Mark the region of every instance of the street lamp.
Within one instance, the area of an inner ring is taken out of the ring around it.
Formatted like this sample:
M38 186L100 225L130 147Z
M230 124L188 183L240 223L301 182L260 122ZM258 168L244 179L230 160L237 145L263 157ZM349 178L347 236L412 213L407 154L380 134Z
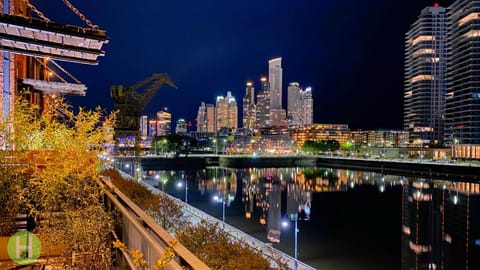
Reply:
M225 206L226 204L225 197L224 195L222 199L221 197L217 195L216 194L213 198L214 201L218 203L221 202L222 204L222 229L224 229L225 225Z
M215 145L215 155L217 155L217 141L218 140L214 139L212 140Z
M187 203L188 203L188 182L186 177L184 177L185 182L179 181L177 185L180 189L184 183L185 185L185 197L184 202Z
M294 233L294 270L297 270L298 268L298 231L299 233L298 226L298 214L294 214L290 215L290 219L292 222L293 220L295 224ZM284 227L288 227L289 223L286 219L285 221L282 222L282 226Z

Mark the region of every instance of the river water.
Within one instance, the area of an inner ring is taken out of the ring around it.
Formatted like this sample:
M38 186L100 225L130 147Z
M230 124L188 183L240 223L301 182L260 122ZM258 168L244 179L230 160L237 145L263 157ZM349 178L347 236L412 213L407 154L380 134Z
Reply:
M388 175L378 173L326 168L259 168L236 169L214 167L201 170L173 171L145 171L143 177L146 181L202 210L264 242L271 242L274 247L294 257L294 225L296 219L298 228L298 238L297 247L299 260L321 270L354 269L480 269L480 184L449 180L427 179ZM226 208L221 206L224 199Z

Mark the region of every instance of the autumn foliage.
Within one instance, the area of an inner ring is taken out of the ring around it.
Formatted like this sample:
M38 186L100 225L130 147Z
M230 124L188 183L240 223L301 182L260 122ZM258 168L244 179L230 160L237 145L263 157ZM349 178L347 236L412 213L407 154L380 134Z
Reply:
M97 157L104 149L105 140L109 135L108 128L113 122L113 115L105 117L100 108L93 111L80 110L75 114L63 100L47 100L44 113L38 115L38 109L20 101L16 101L14 110L10 116L0 116L7 121L0 122L1 140L4 150L0 154L0 215L6 218L2 224L0 220L0 233L10 235L14 229L9 221L19 214L26 214L34 219L36 224L35 232L41 236L42 244L62 247L65 264L63 268L88 269L106 269L110 267L110 246L108 241L112 225L109 215L103 209L101 199L101 191L96 181L101 163Z

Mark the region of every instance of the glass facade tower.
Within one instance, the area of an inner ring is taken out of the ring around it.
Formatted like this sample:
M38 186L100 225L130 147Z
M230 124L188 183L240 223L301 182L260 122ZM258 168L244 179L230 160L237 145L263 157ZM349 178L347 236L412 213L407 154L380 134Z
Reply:
M419 146L425 144L433 144L442 145L444 141L445 94L446 85L445 78L446 44L445 40L446 28L446 12L445 8L437 6L424 8L418 19L411 25L411 29L406 33L405 56L405 76L404 99L404 129L410 133L411 144Z

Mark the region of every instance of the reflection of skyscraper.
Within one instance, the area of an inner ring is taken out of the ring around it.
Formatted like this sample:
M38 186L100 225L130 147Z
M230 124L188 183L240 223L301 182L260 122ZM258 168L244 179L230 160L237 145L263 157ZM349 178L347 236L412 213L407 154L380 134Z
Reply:
M431 266L440 264L441 255L439 251L441 238L441 232L440 197L437 191L433 186L433 184L422 181L414 181L403 186L402 226L402 269L437 269Z
M447 189L443 198L444 203L443 208L445 209L443 222L444 221L443 249L444 259L443 264L445 269L480 269L480 184L476 183L456 182L453 187Z
M267 239L271 242L280 242L281 229L280 224L281 226L281 187L279 183L272 183L272 187L268 199L269 207L268 211L267 234Z
M451 183L416 180L403 185L402 210L402 269L480 269L480 184L476 183L455 182Z

